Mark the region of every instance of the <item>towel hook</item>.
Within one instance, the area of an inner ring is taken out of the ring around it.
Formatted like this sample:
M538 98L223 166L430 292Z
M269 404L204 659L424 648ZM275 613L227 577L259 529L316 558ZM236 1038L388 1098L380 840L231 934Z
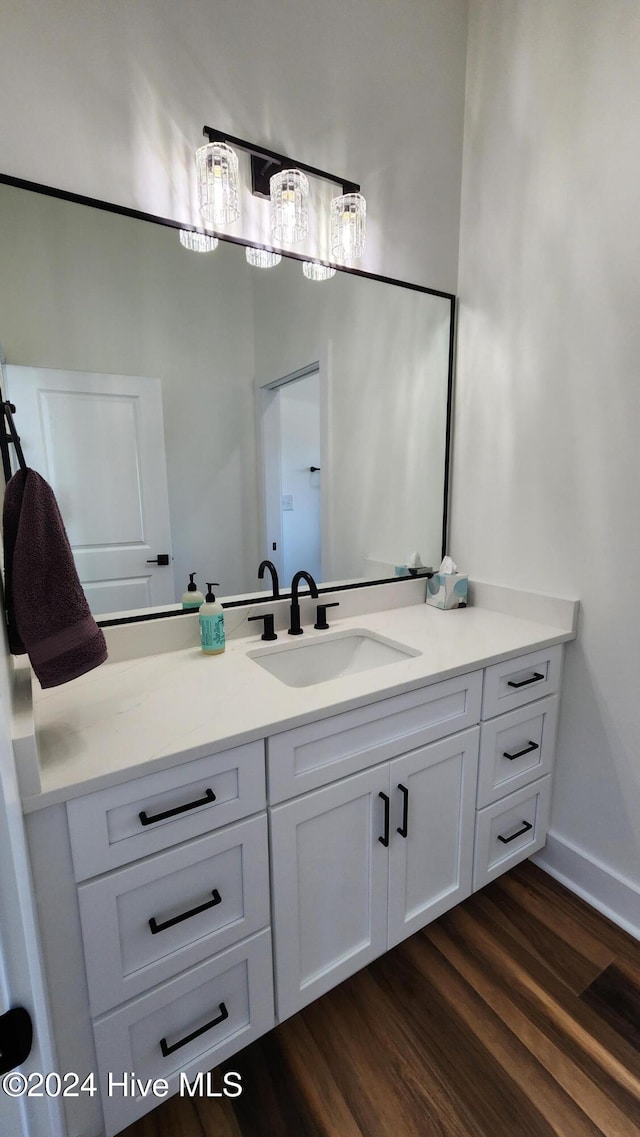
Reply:
M14 404L8 400L2 400L2 410L5 422L0 433L0 446L2 450L2 454L5 482L8 482L11 476L11 465L9 453L9 443L13 443L20 467L24 471L27 467L20 441L13 418L16 408Z

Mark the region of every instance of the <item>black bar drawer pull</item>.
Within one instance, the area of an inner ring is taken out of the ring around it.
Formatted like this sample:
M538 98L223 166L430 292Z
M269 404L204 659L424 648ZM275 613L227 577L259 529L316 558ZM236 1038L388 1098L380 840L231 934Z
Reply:
M160 924L157 923L155 918L151 917L148 922L152 934L154 935L162 931L170 928L221 903L222 899L218 890L214 889L212 892L213 899Z
M508 681L508 686L515 688L520 688L538 681L545 678L544 674L535 672L532 676L522 681Z
M167 1043L165 1038L160 1039L160 1046L163 1057L166 1057L226 1020L229 1016L225 1003L223 1002L219 1004L220 1012L216 1018L190 1034L178 1042L170 1046Z
M513 754L507 752L503 752L503 756L509 760L513 760L539 749L539 744L529 740L528 746Z
M533 829L533 824L523 820L522 824L524 828L522 828L508 838L498 835L498 840L505 844L509 843L525 833Z
M377 796L384 801L385 808L384 819L384 835L378 838L379 842L382 843L385 848L389 847L390 815L390 801L389 796L382 792Z
M155 823L180 814L184 812L201 806L207 804L216 800L216 796L209 787L205 792L205 796L200 799L152 816L148 816L145 810L139 813L140 822L144 826Z
M397 789L403 794L403 814L401 826L397 827L397 831L405 840L408 836L408 807L409 793L407 787L399 783Z

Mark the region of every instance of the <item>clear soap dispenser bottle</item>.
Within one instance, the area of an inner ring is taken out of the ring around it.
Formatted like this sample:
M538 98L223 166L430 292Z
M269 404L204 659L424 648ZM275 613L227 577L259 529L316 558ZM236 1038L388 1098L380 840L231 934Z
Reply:
M181 601L183 609L198 609L204 603L204 596L198 589L194 581L195 572L189 574L189 583Z
M199 610L199 618L201 645L204 654L221 654L225 649L224 612L222 605L216 600L211 588L218 586L217 582L207 583L207 592L205 600Z

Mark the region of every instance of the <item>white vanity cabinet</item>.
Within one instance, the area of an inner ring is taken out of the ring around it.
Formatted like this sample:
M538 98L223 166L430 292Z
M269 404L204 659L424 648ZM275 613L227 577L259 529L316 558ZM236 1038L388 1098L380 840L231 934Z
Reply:
M278 1018L283 1020L465 897L471 892L478 735L477 727L416 750L271 809L273 916L276 933L276 981Z
M469 894L471 890L479 722L482 691L482 671L475 671L286 731L267 740L272 862L272 884L277 1008L278 1018L284 1019Z
M98 1075L99 1097L64 1101L68 1137L112 1137L159 1102L139 1089L148 1079L165 1079L172 1094L198 1073L212 1068L544 845L548 825L562 655L561 644L506 658L436 682L425 680L395 695L374 688L367 703L336 713L328 703L289 727L282 707L258 740L243 743L229 732L229 748L208 754L208 741L189 759L177 752L168 767L134 777L134 766L103 788L38 807L26 814L59 1070ZM136 1075L136 1087L106 1092L110 1076L122 1079L128 1071Z
M140 1092L138 1083L163 1078L173 1094L181 1079L212 1068L275 1025L270 920L268 837L266 812L264 742L253 742L72 799L66 805L70 859L76 883L75 897L68 887L63 905L45 889L44 871L36 872L36 885L46 945L53 944L56 918L67 921L70 950L73 927L79 925L88 1004L106 1134L110 1137L158 1104L158 1099ZM74 1040L64 988L56 987L65 963L48 957L54 1017L58 1022L59 1059L73 1070L81 1059ZM80 1116L69 1120L70 1135L101 1133L98 1123ZM110 1077L121 1080L125 1072L134 1072L138 1081L134 1092L119 1085L107 1093ZM31 842L37 866L38 855L37 815L33 816Z
M473 888L478 889L543 847L548 827L551 803L551 774L555 750L562 657L562 647L558 645L487 667L484 676L476 826Z
M287 731L268 740L273 907L277 1014L282 1021L544 844L548 822L562 647L552 647L349 712Z

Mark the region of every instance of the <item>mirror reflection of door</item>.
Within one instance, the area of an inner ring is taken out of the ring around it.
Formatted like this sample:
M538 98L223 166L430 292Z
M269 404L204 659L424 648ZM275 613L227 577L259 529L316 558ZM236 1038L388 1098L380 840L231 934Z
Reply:
M313 364L262 389L263 484L265 501L265 556L274 562L284 583L288 584L298 569L305 569L318 581L323 580L321 545L321 498L322 484L320 418L321 389L318 365Z
M100 615L155 605L175 604L161 392L159 380L155 379L7 365L6 374L7 389L19 412L20 434L27 464L41 473L54 490L67 531L78 573L93 614ZM161 555L168 556L167 564L152 563Z

